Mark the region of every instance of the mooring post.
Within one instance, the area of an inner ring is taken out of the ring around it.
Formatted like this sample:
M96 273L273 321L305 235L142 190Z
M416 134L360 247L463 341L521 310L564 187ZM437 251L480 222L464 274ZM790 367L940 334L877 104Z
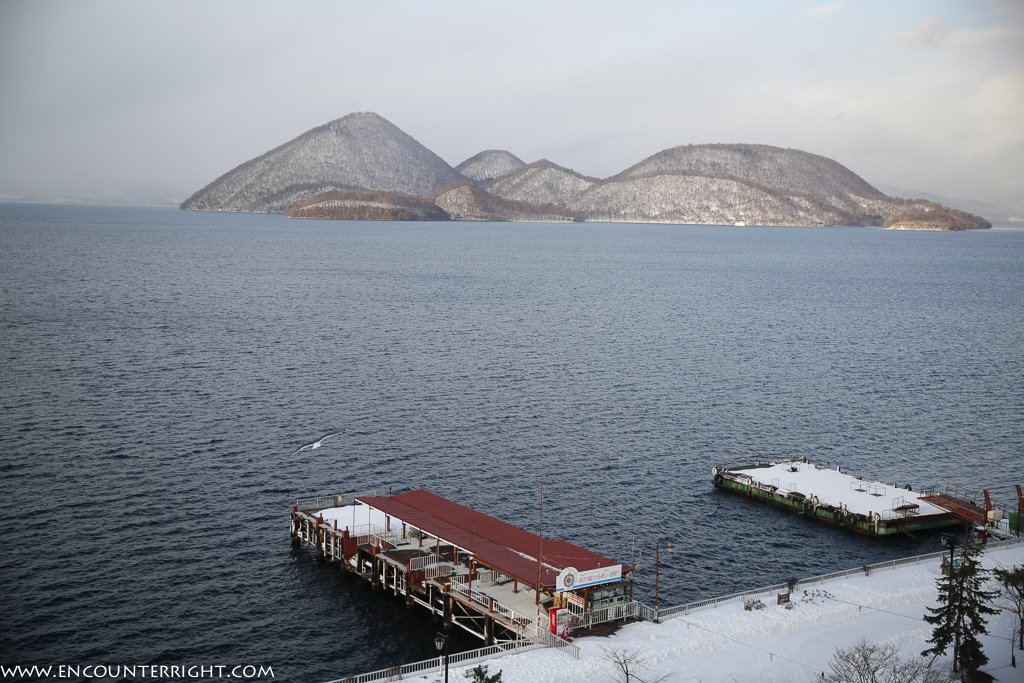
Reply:
M346 541L350 538L348 528L342 530L341 535L340 571L345 575L349 574L350 569L346 552L347 545ZM356 556L358 562L358 553L357 551Z
M292 506L292 509L290 517L290 536L292 547L297 548L300 546L300 540L298 531L300 522L297 516L297 506Z

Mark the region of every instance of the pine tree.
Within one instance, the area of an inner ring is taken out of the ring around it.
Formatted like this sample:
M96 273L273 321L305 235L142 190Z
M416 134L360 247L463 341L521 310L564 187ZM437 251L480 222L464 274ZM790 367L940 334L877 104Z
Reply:
M924 616L924 620L935 627L931 638L927 642L933 646L921 654L925 656L931 655L932 659L945 654L952 645L953 652L952 671L960 673L962 681L969 681L988 660L977 637L988 633L985 616L994 614L998 611L986 604L997 596L999 592L982 590L990 572L980 566L981 548L969 534L957 553L959 562L950 567L948 575L937 579L940 607L927 609L932 614Z
M496 674L488 675L488 666L483 665L479 665L464 675L474 683L502 683L502 671L499 670Z

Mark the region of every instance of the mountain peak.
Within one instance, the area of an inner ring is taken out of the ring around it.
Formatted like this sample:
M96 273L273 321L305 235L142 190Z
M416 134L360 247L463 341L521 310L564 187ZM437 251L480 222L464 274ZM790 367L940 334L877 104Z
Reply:
M329 190L365 189L423 197L463 177L440 158L382 116L372 112L357 112L321 125L270 151L235 168L200 190L182 204L181 209L283 213L298 201Z
M525 162L510 152L503 150L485 150L462 162L455 169L468 178L480 182L484 182L501 177L526 166Z
M818 194L824 191L840 191L864 197L881 196L880 192L851 171L832 159L802 151L757 144L718 144L685 145L662 150L608 180L619 180L657 175L696 175L713 178L728 179L773 190L782 190Z

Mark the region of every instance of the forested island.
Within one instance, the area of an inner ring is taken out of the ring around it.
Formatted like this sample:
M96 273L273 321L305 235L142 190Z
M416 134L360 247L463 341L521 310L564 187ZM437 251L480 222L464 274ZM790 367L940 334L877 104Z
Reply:
M962 230L992 227L985 219L921 199L913 200L887 196L836 161L804 151L752 144L687 145L666 149L607 179L590 177L547 160L526 163L507 150L486 150L453 167L387 120L371 112L353 113L314 129L226 173L182 202L180 209L287 214L291 217L369 220L584 221L813 226L874 226L895 229Z

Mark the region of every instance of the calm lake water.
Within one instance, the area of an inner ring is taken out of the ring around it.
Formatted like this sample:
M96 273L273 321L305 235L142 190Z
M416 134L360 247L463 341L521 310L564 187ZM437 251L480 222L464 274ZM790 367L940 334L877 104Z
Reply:
M386 223L288 220L280 216L129 209L0 205L0 416L0 664L272 665L276 679L317 682L434 655L436 620L352 580L288 543L288 508L300 496L362 490L424 488L536 532L543 476L545 536L565 539L629 563L632 539L645 550L635 586L638 598L653 603L653 540L664 535L678 545L660 564L661 603L674 604L940 548L936 535L875 541L712 489L712 464L783 453L851 468L894 484L958 484L976 489L1024 482L1024 230L1007 229L962 233L893 232L862 228L784 228L610 224ZM335 427L348 432L290 459L291 449Z

